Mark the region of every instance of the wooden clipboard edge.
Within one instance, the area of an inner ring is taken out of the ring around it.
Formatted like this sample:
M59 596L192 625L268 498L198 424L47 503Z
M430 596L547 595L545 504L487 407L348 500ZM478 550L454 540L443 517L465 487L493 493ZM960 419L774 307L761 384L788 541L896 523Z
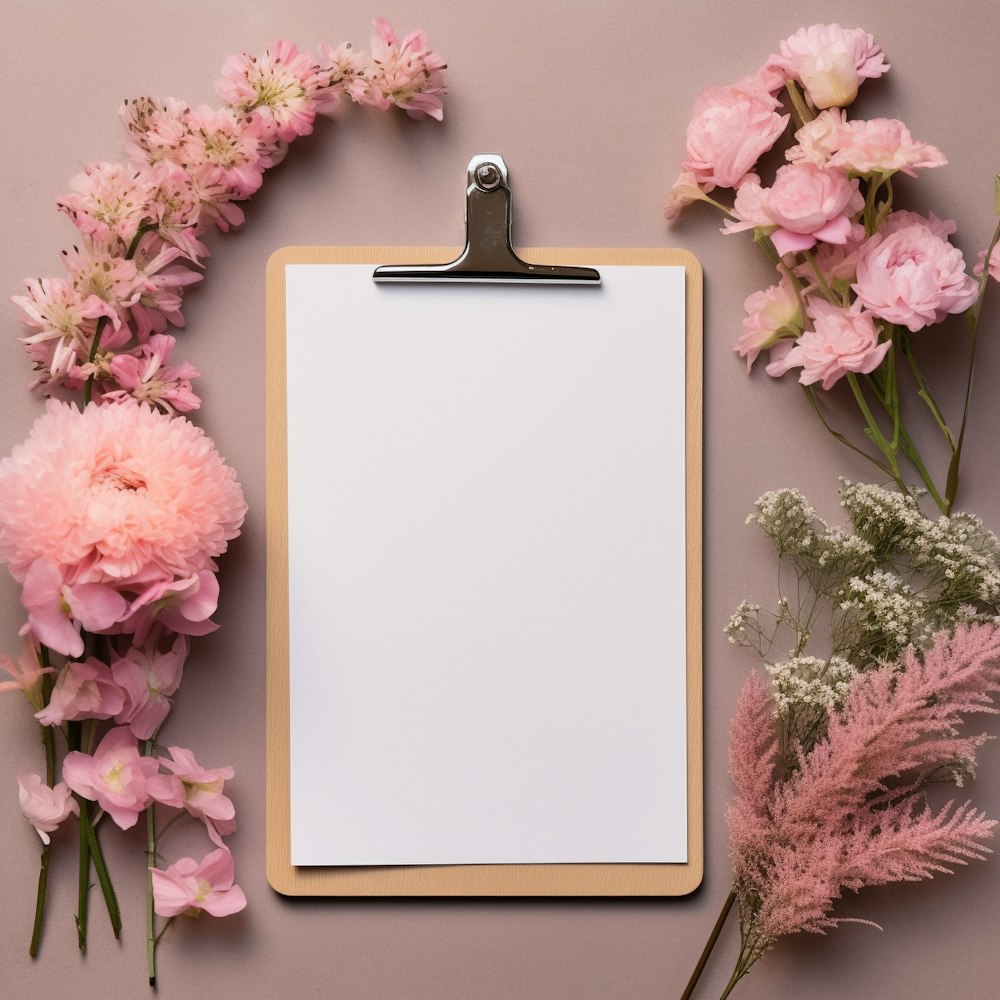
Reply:
M285 266L291 264L330 264L437 263L457 256L460 247L289 247L276 251L268 260L266 288L266 615L267 737L266 760L266 877L277 892L292 896L678 896L693 892L702 882L704 867L703 804L702 585L703 352L702 337L703 279L700 262L686 250L659 248L524 248L527 260L556 264L684 266L686 278L686 430L687 806L688 862L681 864L538 864L297 868L291 865L287 565L287 451L285 353Z

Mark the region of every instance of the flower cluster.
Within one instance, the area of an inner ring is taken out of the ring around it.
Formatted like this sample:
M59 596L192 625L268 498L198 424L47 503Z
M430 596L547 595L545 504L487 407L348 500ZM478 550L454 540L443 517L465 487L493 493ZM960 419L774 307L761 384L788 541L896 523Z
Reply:
M128 163L88 163L56 204L79 233L75 246L62 254L65 276L26 280L26 294L12 297L27 332L21 339L36 370L32 388L82 394L83 407L51 397L27 440L0 462L0 557L20 587L25 616L18 662L0 655L0 666L11 676L0 688L24 693L41 728L46 754L45 774L18 777L20 807L45 844L31 952L36 953L42 924L50 835L73 814L79 819L81 905L77 920L81 950L87 942L86 889L94 869L117 937L122 922L94 826L106 816L121 829L132 828L146 812L150 983L155 978L153 912L170 919L182 913L232 914L246 905L225 839L236 830L235 806L224 790L235 769L202 767L189 749L155 743L181 682L191 637L212 633L219 594L217 561L240 531L247 508L238 482L207 436L183 416L201 405L192 385L199 371L173 359L176 339L166 331L184 326L183 299L187 287L201 280L210 229L226 232L244 221L241 204L260 188L265 171L282 160L291 141L312 132L317 115L331 112L343 97L382 109L400 107L412 117L442 118L443 61L418 30L399 40L388 22L378 19L370 53L323 44L318 58L280 40L258 55L239 54L227 59L216 87L225 105L193 107L179 100L143 97L123 103ZM155 808L196 818L215 849L200 861L183 857L164 869L157 867ZM57 779L56 729L68 748Z
M913 137L905 123L894 119L849 120L845 108L855 100L860 84L888 72L883 51L867 32L834 24L805 27L789 37L755 74L731 85L704 89L695 102L682 170L667 199L665 214L669 220L694 200L706 201L725 213L724 234L750 231L777 271L773 284L746 297L743 332L734 348L750 369L762 352L769 351L768 373L777 378L795 369L819 413L816 385L827 391L843 379L849 382L870 438L883 457L870 459L904 488L897 461L900 452L910 458L945 514L954 499L960 448L937 407L910 349L910 335L969 309L975 322L984 281L969 274L961 251L949 242L956 223L894 208L893 176L943 166L947 161L939 149ZM937 491L902 423L896 369L903 357L914 375L916 393L931 409L953 452L946 489ZM768 183L761 175L760 157L786 136L795 120L783 163ZM729 206L709 194L719 187L734 190ZM988 273L998 274L994 237ZM885 413L888 432L872 411Z

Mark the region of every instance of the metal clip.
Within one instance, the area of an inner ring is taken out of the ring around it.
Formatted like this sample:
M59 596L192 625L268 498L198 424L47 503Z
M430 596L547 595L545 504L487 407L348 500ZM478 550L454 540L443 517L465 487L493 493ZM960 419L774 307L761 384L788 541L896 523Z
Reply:
M477 154L469 163L467 175L466 206L466 245L459 257L452 262L435 265L383 265L374 270L373 279L377 282L514 282L570 284L600 284L600 274L596 269L588 267L534 264L523 261L513 250L511 242L511 195L506 164L500 154Z

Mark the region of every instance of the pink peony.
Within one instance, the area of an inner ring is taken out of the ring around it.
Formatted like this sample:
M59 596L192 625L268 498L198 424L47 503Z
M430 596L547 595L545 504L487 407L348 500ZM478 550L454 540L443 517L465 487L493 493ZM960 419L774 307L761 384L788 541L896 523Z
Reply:
M747 315L743 322L743 333L734 349L747 360L748 373L761 350L771 348L783 337L795 337L802 331L803 319L799 298L795 286L787 275L783 275L778 285L774 285L765 290L752 293L746 300L744 305Z
M156 758L139 755L136 739L126 726L109 730L92 755L76 751L68 754L63 763L63 775L70 788L83 798L97 802L121 829L128 829L135 825L139 815L149 803L148 780L159 771Z
M697 183L709 192L716 186L734 188L753 167L760 156L772 147L784 130L790 116L777 114L779 103L757 79L749 77L737 84L703 89L695 101L692 118L687 129L686 157L682 169L693 174Z
M385 111L392 105L400 107L412 118L432 117L439 121L443 119L443 106L440 98L447 92L440 73L447 66L440 54L428 49L426 34L423 30L412 31L400 42L388 21L377 17L374 22L376 33L371 42L372 66L370 88L361 100Z
M843 244L850 238L853 228L849 216L861 211L864 204L857 179L849 180L840 170L823 168L807 161L786 165L778 170L774 184L770 189L761 188L758 181L752 180L739 189L733 212L738 221L727 220L722 231L728 234L756 227L773 227L771 238L780 257L789 252L809 249L821 240L828 243Z
M48 845L50 841L49 834L55 831L69 815L79 815L79 805L72 797L71 791L67 785L61 782L52 787L43 783L39 774L21 774L16 779L19 786L19 804L22 812L35 829L44 844Z
M242 910L248 904L245 895L238 885L234 885L234 865L231 853L226 848L219 848L208 855L199 863L191 858L183 858L164 870L150 867L155 912L162 917L174 917L184 913L196 915L203 910L214 916L225 916Z
M797 340L794 347L777 360L773 359L766 370L776 378L794 367L802 367L799 382L805 386L821 381L823 389L829 389L848 372L869 373L880 365L891 345L891 341L878 342L878 333L871 314L863 311L857 302L848 310L817 298L807 301L806 310L813 323L814 330L804 332Z
M150 779L149 792L155 800L170 807L187 810L191 815L212 823L219 832L227 835L235 830L235 809L232 802L223 792L225 781L232 779L235 773L231 766L213 769L200 767L191 751L180 747L169 747L170 758L160 758L160 764L172 773L160 774Z
M828 165L839 167L852 174L890 176L898 171L916 177L916 168L931 168L945 165L947 160L939 149L926 143L915 141L905 124L895 119L872 119L846 122L836 133L833 153Z
M85 719L108 719L120 712L124 703L124 693L115 680L108 666L92 657L84 661L70 661L61 670L55 684L48 705L35 716L42 725L57 726L66 721L75 721Z
M862 247L858 256L856 281L852 287L866 308L891 323L904 325L912 332L942 321L946 315L963 312L976 300L977 288L975 280L966 274L963 253L946 240L949 223L938 220L924 220L912 213L899 213L887 219L881 230L873 235Z
M878 78L890 69L884 61L884 54L871 35L859 28L845 29L838 24L824 25L818 24L800 30L780 43L780 55L772 57L768 64L770 69L782 72L787 78L801 82L808 98L817 108L844 107L855 101L860 83L867 78Z
M205 433L182 418L172 418L130 401L112 406L89 405L84 411L50 399L45 416L37 420L27 441L0 462L0 559L7 562L16 580L23 581L31 564L42 557L60 568L66 584L113 583L119 589L142 589L148 581L195 575L207 568L238 534L247 508L233 470L226 466Z
M127 724L135 737L142 740L151 739L159 729L171 708L170 696L174 694L181 682L184 663L188 654L188 639L183 636L176 636L170 649L164 652L160 651L155 640L148 642L143 647L131 646L124 656L115 658L110 670L124 697L124 704L114 720L121 724Z

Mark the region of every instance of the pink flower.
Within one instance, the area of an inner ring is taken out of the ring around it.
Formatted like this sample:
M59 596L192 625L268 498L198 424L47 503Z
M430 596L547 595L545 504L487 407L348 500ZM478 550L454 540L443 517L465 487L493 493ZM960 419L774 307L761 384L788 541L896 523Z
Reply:
M756 227L774 227L770 237L779 255L811 248L819 241L843 245L850 237L854 229L849 217L863 208L863 199L859 192L857 179L849 180L840 170L823 168L807 161L784 166L778 170L774 184L770 189L761 188L754 178L740 188L733 211L738 221L727 220L722 231L729 234Z
M118 354L108 364L107 373L121 388L103 393L102 402L119 402L129 397L159 408L167 414L187 412L200 407L200 399L192 390L191 381L200 374L187 361L175 368L166 366L176 342L174 337L156 333L145 343L125 354Z
M356 103L364 103L370 91L369 79L374 69L371 57L368 53L354 49L350 42L342 43L335 49L328 42L322 42L319 47L320 53L326 64L324 71L328 77L331 85L344 91Z
M211 633L219 627L209 619L217 608L219 592L218 580L211 570L206 569L188 578L159 580L152 583L132 603L130 616L123 626L125 632L134 632L136 643L142 643L155 624L177 633L197 636Z
M213 769L200 767L191 751L180 747L168 747L171 758L160 758L160 764L172 773L168 775L160 774L150 780L149 791L155 800L170 807L186 809L191 815L211 822L221 834L229 834L235 830L235 809L233 803L223 792L225 781L233 778L235 773L231 766Z
M94 296L112 309L115 317L112 321L115 331L126 320L130 307L136 303L143 292L152 290L145 277L141 275L135 260L127 260L90 237L85 237L77 248L62 252L63 262L70 274L73 286L80 295L88 298ZM113 331L106 330L102 336L102 346L115 346L129 337L127 331L123 332L121 341L112 336Z
M369 89L362 99L385 111L392 105L400 107L412 118L432 117L439 121L443 119L443 107L440 97L447 93L440 72L447 67L440 54L429 49L425 32L421 30L412 31L400 42L389 22L381 18L375 18L376 35L372 37L371 48L373 66Z
M888 70L881 47L875 44L872 36L860 28L846 29L837 24L825 25L818 24L800 30L780 43L780 55L771 57L768 66L784 73L787 78L800 81L809 100L818 108L842 107L854 102L860 84L864 79L881 77Z
M68 215L80 232L92 235L98 241L105 242L114 237L127 245L137 231L141 223L150 217L148 206L154 190L143 175L118 163L95 161L85 166L84 171L70 180L71 193L57 200L57 207Z
M79 815L79 804L72 798L72 794L67 784L60 782L52 788L42 782L41 778L36 774L21 774L16 778L19 788L19 804L23 814L33 826L44 844L48 845L50 841L49 834L55 831L68 815Z
M140 344L145 342L151 333L163 333L169 323L181 328L185 325L181 310L183 288L202 280L202 274L183 263L172 263L185 255L180 247L164 242L157 233L149 232L140 240L133 258L146 285L137 302L132 305L130 314L136 339Z
M690 171L684 171L678 177L667 196L664 208L664 217L669 221L674 219L683 208L697 200L704 200L704 194L695 177Z
M166 242L178 248L184 257L195 263L210 254L199 238L201 224L201 201L196 192L192 176L183 168L166 160L158 165L139 164L137 169L149 184L152 190L150 209L157 224L156 234Z
M63 775L70 788L83 798L97 802L121 829L127 829L135 825L139 815L151 800L147 788L148 780L159 771L156 758L140 756L135 738L126 726L109 730L92 755L76 751L69 753L63 762Z
M44 674L56 672L52 667L43 668L39 661L37 648L31 640L25 640L21 653L16 664L6 655L0 653L0 669L4 670L13 680L0 682L0 692L18 690L22 691L36 710L43 708L40 681Z
M752 293L746 300L744 305L747 315L743 322L743 334L734 350L747 360L748 373L761 350L771 348L783 337L796 337L802 331L803 319L798 293L795 286L787 275L783 275L778 285L774 285L765 290Z
M216 83L216 91L238 114L255 116L263 124L265 134L275 134L278 139L288 142L312 132L316 113L331 110L339 99L339 92L330 86L329 74L324 74L311 53L301 53L295 43L287 40L274 42L260 57L243 54L230 56L224 64L222 77Z
M823 389L829 389L848 372L869 373L880 365L892 341L878 342L878 333L871 314L863 311L857 301L848 311L818 298L807 300L806 310L813 322L814 330L804 332L798 339L794 347L778 360L772 360L766 371L776 377L782 375L793 367L803 367L799 380L802 385L809 385L821 380Z
M169 418L155 410L129 401L113 406L89 405L82 413L73 406L49 400L46 413L36 422L27 441L0 462L0 558L9 563L11 574L22 582L35 559L43 558L59 567L67 584L112 583L120 590L132 585L138 590L152 580L197 575L237 536L247 508L233 470L227 467L204 433L182 418Z
M61 670L55 684L48 705L34 715L43 726L59 726L65 721L75 721L85 719L108 719L120 712L124 703L124 693L113 677L109 666L92 657L84 661L70 661Z
M1000 244L997 244L993 249L990 259L988 271L990 276L995 280L1000 281ZM982 275L987 251L983 250L978 252L979 263L973 269L973 273L977 275Z
M915 177L917 168L930 168L945 165L947 160L939 149L926 143L914 141L908 129L901 121L888 119L846 121L837 133L833 153L828 165L839 167L854 175L876 175L887 177L898 171Z
M189 135L183 140L181 153L183 162L188 169L201 173L208 183L220 183L237 200L246 199L258 190L262 182L263 170L269 165L264 150L264 130L260 122L254 119L239 118L231 109L213 110L206 105L188 114Z
M949 243L942 233L946 222L922 220L900 227L900 220L890 216L885 223L861 248L857 262L857 280L852 286L860 301L873 313L891 323L904 325L911 331L918 331L927 325L940 322L946 315L963 312L976 300L977 288L975 280L965 273L965 262L961 251Z
M163 101L155 97L141 97L123 102L119 114L129 134L125 147L131 164L156 165L162 163L182 164L183 143L191 131L188 121L190 109L186 103L171 97Z
M822 167L827 166L832 155L839 147L841 140L841 133L847 121L845 112L838 108L831 108L821 112L811 121L803 125L795 134L797 145L790 147L785 154L786 160L792 163L807 161Z
M41 643L62 654L77 657L83 653L83 641L74 622L79 622L87 631L98 632L106 630L124 617L127 607L126 600L111 587L101 583L66 584L59 567L43 558L38 558L29 568L24 578L21 600L30 615L22 634L30 633Z
M248 904L245 895L238 885L234 885L234 863L230 852L222 847L210 853L199 863L190 858L183 858L164 870L150 867L155 912L162 917L173 917L186 912L195 915L202 910L214 916L225 916L242 910Z
M128 725L136 739L144 740L152 738L161 726L171 708L170 696L174 694L181 682L184 663L188 654L188 639L183 636L175 636L171 649L161 652L156 641L150 641L141 647L133 646L121 657L115 658L110 670L124 697L124 703L114 721Z
M732 188L750 171L760 156L772 147L784 130L790 116L777 114L779 103L757 79L749 77L737 84L703 89L695 101L692 118L687 128L686 157L682 169L691 173L702 188L709 192L716 186Z

